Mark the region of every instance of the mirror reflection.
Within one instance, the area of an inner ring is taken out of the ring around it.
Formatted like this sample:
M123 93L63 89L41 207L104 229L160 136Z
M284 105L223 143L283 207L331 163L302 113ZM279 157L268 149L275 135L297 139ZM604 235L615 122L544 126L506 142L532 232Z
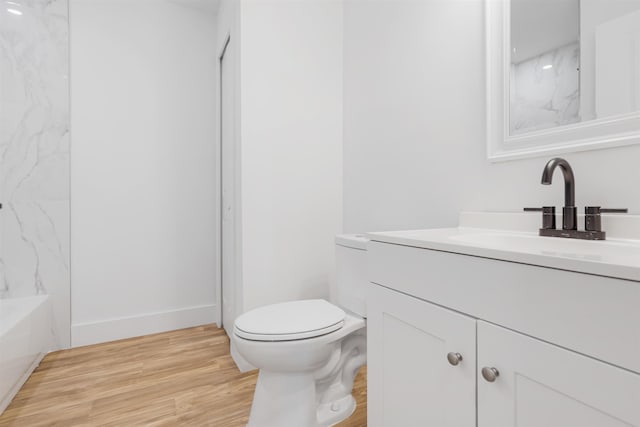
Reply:
M510 134L514 135L634 112L640 111L640 0L511 0L510 33L510 109L509 120Z

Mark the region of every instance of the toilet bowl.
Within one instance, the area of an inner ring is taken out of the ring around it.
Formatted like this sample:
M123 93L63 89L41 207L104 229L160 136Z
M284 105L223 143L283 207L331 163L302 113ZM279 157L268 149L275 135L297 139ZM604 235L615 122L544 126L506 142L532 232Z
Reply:
M353 383L359 368L366 363L366 329L364 295L367 282L365 269L367 240L361 236L344 235L336 237L337 275L336 279L335 304L322 299L292 301L260 307L238 317L234 324L234 343L239 354L248 362L260 370L248 425L254 427L308 427L331 426L349 417L355 409L355 400L352 395Z

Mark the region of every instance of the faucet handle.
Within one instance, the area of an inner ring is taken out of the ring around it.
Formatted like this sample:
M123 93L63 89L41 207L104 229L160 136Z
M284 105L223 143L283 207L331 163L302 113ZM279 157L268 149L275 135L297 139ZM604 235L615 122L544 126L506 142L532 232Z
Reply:
M600 212L603 213L628 213L628 209L626 208L617 209L607 208L600 208Z
M555 206L545 206L540 208L524 208L523 210L526 212L542 212L542 229L556 229L556 219Z
M618 209L606 208L602 208L599 206L589 206L585 207L585 215L596 215L604 213L628 213L628 209L626 208Z
M585 209L585 231L602 231L601 218L601 213L628 213L628 209L618 209L602 208L598 206L586 206Z

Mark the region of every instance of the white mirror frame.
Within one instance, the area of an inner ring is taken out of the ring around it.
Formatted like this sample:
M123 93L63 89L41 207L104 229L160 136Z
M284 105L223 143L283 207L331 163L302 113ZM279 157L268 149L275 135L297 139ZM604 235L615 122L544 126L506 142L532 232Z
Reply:
M487 145L487 154L490 161L494 162L552 155L563 153L616 147L640 143L640 111L633 113L599 119L511 136L509 126L510 103L509 92L510 64L510 0L486 0L486 53L487 67L486 71Z

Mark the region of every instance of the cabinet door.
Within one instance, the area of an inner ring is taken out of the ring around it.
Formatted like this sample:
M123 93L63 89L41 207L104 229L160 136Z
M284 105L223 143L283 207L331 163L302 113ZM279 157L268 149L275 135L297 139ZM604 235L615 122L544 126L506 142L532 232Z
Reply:
M367 309L368 371L368 426L373 427L422 427L475 426L476 416L475 404L476 364L476 323L473 319L409 296L371 283L368 289ZM459 353L463 359L455 366L448 361L448 353Z
M484 322L478 321L478 427L502 427L506 426L531 427L581 427L640 426L640 375L633 373L576 353ZM493 382L486 381L481 371L484 367L496 369L499 374Z

